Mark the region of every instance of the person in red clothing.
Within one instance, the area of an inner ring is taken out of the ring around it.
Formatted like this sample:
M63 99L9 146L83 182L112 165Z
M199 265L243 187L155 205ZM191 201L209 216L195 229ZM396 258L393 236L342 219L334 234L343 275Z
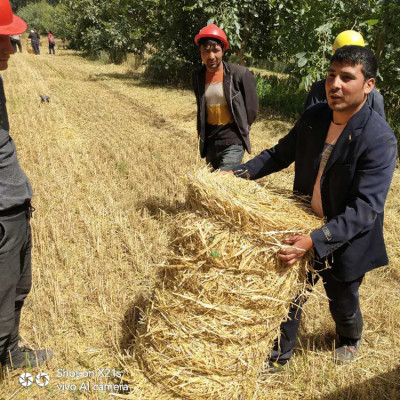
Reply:
M49 54L54 54L55 56L55 42L53 33L49 29L48 34L49 52Z

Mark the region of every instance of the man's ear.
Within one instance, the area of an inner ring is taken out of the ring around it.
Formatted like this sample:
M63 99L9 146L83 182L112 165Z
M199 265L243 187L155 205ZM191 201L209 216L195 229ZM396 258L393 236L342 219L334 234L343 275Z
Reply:
M375 80L374 78L370 78L366 80L364 84L364 93L368 95L371 92L375 85Z

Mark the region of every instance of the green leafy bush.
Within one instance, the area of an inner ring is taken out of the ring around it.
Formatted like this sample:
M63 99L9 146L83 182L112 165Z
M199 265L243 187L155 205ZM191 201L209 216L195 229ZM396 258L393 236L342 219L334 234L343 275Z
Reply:
M191 87L191 73L193 69L192 62L176 57L175 53L172 49L161 52L156 52L151 56L146 63L146 69L143 77L151 82L173 84L177 84L183 87Z
M297 91L298 81L292 78L281 78L273 75L271 76L262 76L259 74L255 75L257 86L257 91L259 98L259 102L261 106L273 109L277 113L282 114L288 117L293 117L297 118L303 111L306 93Z
M45 0L35 3L31 3L24 7L19 10L18 15L26 21L28 25L28 29L37 29L40 34L46 34L48 30L52 30L54 34L57 34L57 20L56 16L57 12L56 8L47 3Z

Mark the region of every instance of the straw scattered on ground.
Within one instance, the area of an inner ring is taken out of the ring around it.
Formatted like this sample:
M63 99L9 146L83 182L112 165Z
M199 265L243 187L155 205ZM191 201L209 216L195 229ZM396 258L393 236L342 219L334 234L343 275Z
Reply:
M144 376L132 354L132 321L135 317L135 299L140 292L152 293L156 279L156 265L164 260L170 243L166 232L171 222L162 215L177 213L185 199L187 185L180 177L205 164L198 157L196 138L196 107L194 93L165 87L150 86L136 78L129 65L104 65L88 61L75 52L58 50L56 56L28 54L24 53L11 56L9 69L3 73L12 134L15 141L20 161L34 187L33 250L33 287L22 313L21 332L24 342L35 348L50 347L55 351L54 359L41 368L31 371L34 375L42 371L50 375L49 386L23 388L18 382L21 369L5 375L0 380L0 396L8 400L110 399L110 390L93 390L94 383L129 383L131 400L170 400L176 396L152 384ZM334 327L325 298L312 296L305 305L294 356L287 370L277 375L264 377L258 381L254 400L302 400L309 399L332 400L355 399L360 400L385 399L396 400L400 398L400 376L398 355L400 351L400 266L400 176L397 169L385 211L385 234L390 265L367 274L360 290L361 307L364 314L364 339L359 359L348 367L337 367L331 361ZM261 114L252 126L251 135L253 155L245 155L245 160L273 145L292 127L272 114ZM123 378L98 376L89 379L56 376L60 368L69 371L90 371L105 368L121 372ZM262 180L268 186L291 190L293 183L293 167ZM79 385L84 382L92 384L89 391L59 389L58 385ZM40 93L51 97L50 104L40 104ZM319 283L316 290L324 291Z

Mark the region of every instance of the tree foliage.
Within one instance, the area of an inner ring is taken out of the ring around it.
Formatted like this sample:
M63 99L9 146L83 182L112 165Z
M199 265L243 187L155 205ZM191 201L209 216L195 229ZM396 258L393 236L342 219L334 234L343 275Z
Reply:
M84 50L90 54L97 54L101 51L106 51L109 55L112 62L118 63L123 60L127 52L142 53L147 41L142 40L149 35L149 25L152 18L152 8L154 1L150 0L135 1L125 0L61 0L58 16L60 23L63 27L60 32L61 37L71 40L71 48Z
M31 3L27 5L19 10L18 15L26 21L28 25L28 29L37 29L39 33L45 34L49 29L56 33L57 31L57 27L56 8L51 5L44 0L43 1Z
M225 30L231 45L228 55L235 56L241 64L249 60L276 61L285 64L287 71L297 78L301 88L308 89L312 82L323 77L331 54L334 37L343 30L354 29L362 33L368 45L376 54L380 63L378 86L394 99L400 91L400 36L398 18L400 14L400 3L396 0L367 0L362 2L354 0L160 0L61 0L58 17L61 36L70 40L73 47L95 54L102 50L108 51L113 61L120 62L127 51L142 54L147 43L155 52L148 67L153 75L165 80L183 78L188 80L188 71L200 63L200 58L193 40L197 32L207 24L213 22ZM24 0L13 0L17 3Z
M400 88L400 70L396 69L400 63L400 31L398 21L400 14L400 3L396 0L370 0L362 2L356 1L328 0L314 0L302 1L286 0L280 2L281 12L276 15L275 29L271 38L275 45L270 54L275 57L282 58L289 63L291 58L295 61L293 65L293 73L302 79L300 88L308 89L312 82L324 76L332 51L332 44L336 35L345 30L352 29L360 32L364 37L367 46L374 51L379 63L379 74L378 87L391 98Z
M41 0L10 0L10 3L14 11L16 12L20 9L26 7L28 4L31 5L35 3L41 2ZM47 0L47 3L53 6L55 6L61 1L59 0Z

